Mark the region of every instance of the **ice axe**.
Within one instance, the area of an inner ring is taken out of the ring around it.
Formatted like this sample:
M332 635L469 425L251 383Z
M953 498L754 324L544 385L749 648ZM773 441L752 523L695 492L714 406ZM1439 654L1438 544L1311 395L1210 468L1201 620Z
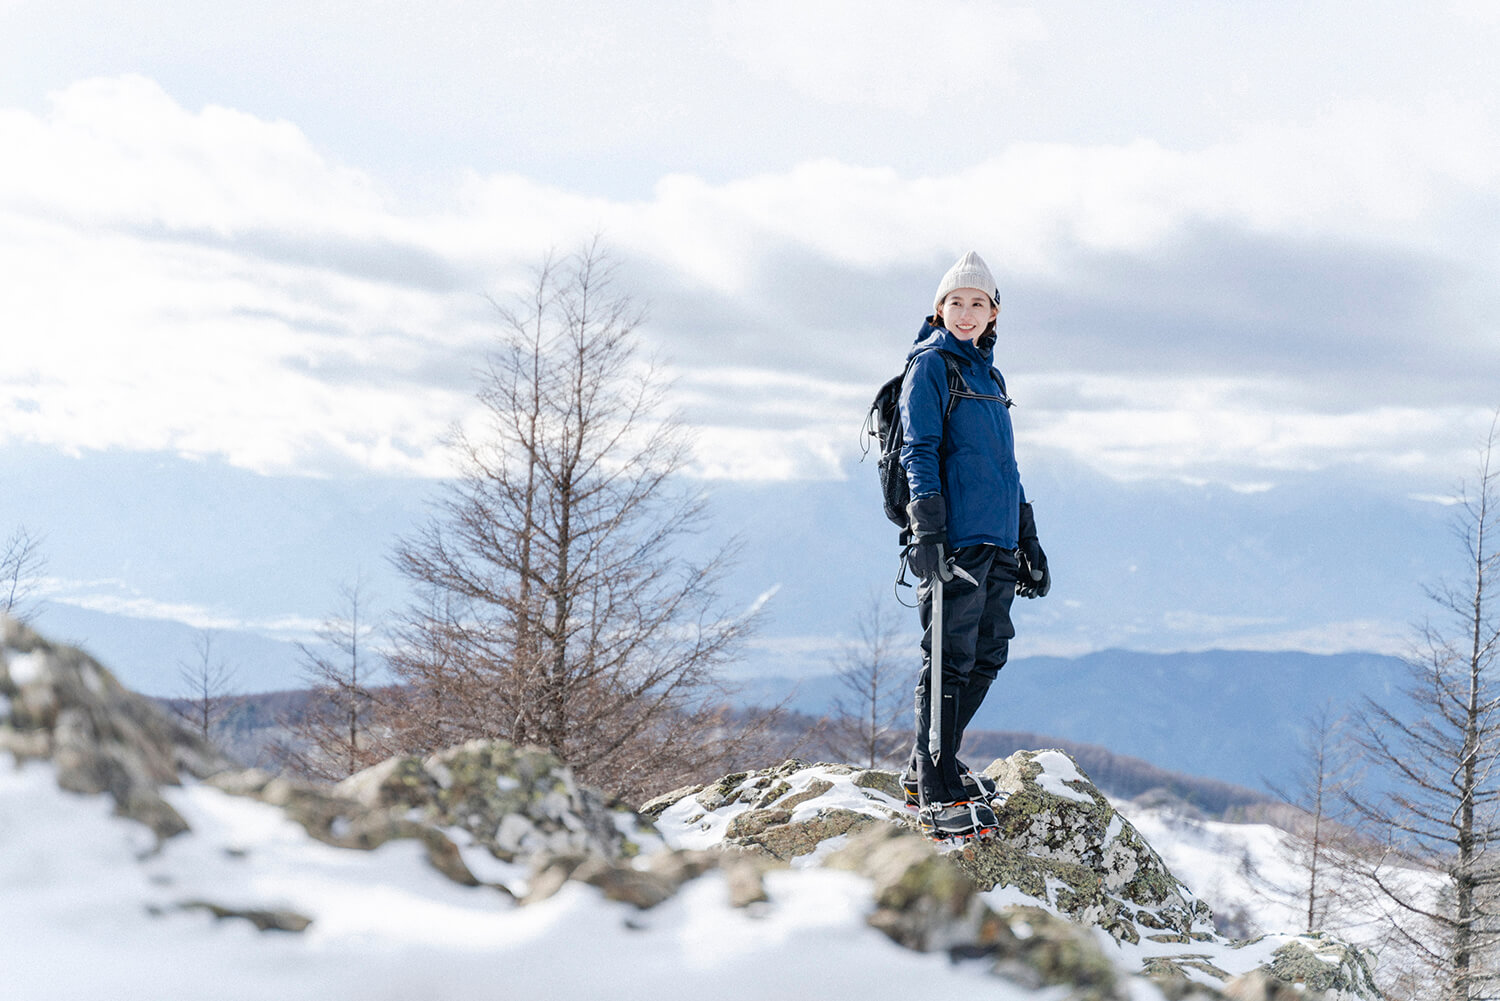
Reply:
M958 576L977 586L976 579L961 567L953 565L951 560L935 570L931 576L932 602L931 628L932 634L929 668L929 756L934 763L938 762L941 754L943 670L942 645L943 629L944 579L942 571L945 567L951 571L951 576Z

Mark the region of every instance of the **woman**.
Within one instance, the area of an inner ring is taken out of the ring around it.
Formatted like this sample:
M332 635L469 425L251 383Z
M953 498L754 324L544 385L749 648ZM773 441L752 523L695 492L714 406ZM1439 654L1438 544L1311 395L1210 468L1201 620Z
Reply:
M968 770L956 757L964 733L1008 656L1008 642L1014 635L1010 612L1015 593L1032 598L1047 594L1051 580L1016 466L1012 428L1003 381L992 365L999 300L993 276L978 254L970 251L945 274L936 293L933 315L926 320L911 351L899 402L905 437L900 457L910 485L908 565L919 578L919 612L923 628L923 667L916 691L916 739L904 782L909 805L917 806L922 830L937 840L969 839L992 831L998 824L988 800L995 790L991 781ZM938 685L932 684L933 594L941 593L941 663ZM928 737L937 708L936 747Z

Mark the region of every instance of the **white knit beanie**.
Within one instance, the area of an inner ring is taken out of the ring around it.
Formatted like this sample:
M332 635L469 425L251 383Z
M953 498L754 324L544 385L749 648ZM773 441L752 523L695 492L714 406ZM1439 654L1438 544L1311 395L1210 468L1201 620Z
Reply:
M935 297L934 312L939 311L944 298L955 289L966 288L976 288L989 294L996 308L1000 307L997 287L989 268L975 251L970 251L963 256L942 278Z

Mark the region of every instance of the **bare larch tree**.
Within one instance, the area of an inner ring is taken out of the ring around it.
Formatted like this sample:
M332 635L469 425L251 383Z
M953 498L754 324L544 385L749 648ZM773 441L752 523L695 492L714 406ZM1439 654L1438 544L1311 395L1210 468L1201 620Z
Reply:
M687 767L707 769L737 748L717 671L752 627L751 617L722 612L718 592L733 552L725 544L694 560L692 542L706 527L703 497L680 483L689 452L683 427L664 412L664 382L636 352L641 311L613 285L613 268L595 243L561 262L547 260L523 301L513 307L497 306L503 327L478 391L483 421L451 434L460 472L425 528L398 543L393 562L422 595L399 629L392 667L405 685L387 720L408 748L430 748L480 736L548 747L588 780L617 793L635 795L678 779Z
M204 741L212 741L211 730L222 717L231 698L235 670L221 657L215 656L213 649L213 633L206 629L200 631L194 641L194 655L190 660L179 662L179 676L184 687L185 696L173 703L175 711L199 732Z
M1347 797L1356 789L1358 758L1348 740L1348 718L1336 712L1328 702L1304 718L1297 765L1287 784L1267 783L1273 792L1294 811L1283 824L1287 833L1282 845L1284 860L1304 880L1299 887L1274 887L1282 895L1289 891L1305 903L1305 931L1335 931L1347 912L1347 860L1364 849L1349 824Z
M382 694L373 684L383 659L376 649L376 631L370 611L371 598L362 580L357 576L353 582L339 586L339 606L320 625L317 644L299 644L303 675L310 687L309 696L300 714L283 722L292 737L275 751L282 764L295 771L318 779L339 780L388 756L388 747L373 736L375 700Z
M905 655L907 644L901 641L901 631L888 615L878 596L873 596L856 619L856 638L835 658L841 691L836 695L823 734L828 750L839 760L862 764L868 768L899 766L911 743L912 675Z
M24 525L14 530L0 547L0 613L20 621L26 621L35 610L35 594L39 582L46 569L46 561L41 551L41 539L33 535Z
M1500 577L1500 523L1500 470L1495 467L1499 413L1478 453L1477 481L1464 487L1455 528L1464 551L1466 578L1462 584L1430 587L1427 594L1441 609L1442 619L1423 628L1420 652L1409 658L1410 678L1404 701L1367 702L1359 738L1370 764L1386 781L1388 792L1351 799L1362 821L1385 836L1390 849L1365 873L1394 914L1393 935L1426 964L1434 979L1427 996L1464 1001L1500 996L1495 963L1500 933L1500 861L1491 849L1500 833L1496 764L1500 761L1500 695L1494 675L1500 624L1491 602ZM1441 893L1433 894L1428 881L1412 880L1402 866L1414 862L1432 866L1443 874Z

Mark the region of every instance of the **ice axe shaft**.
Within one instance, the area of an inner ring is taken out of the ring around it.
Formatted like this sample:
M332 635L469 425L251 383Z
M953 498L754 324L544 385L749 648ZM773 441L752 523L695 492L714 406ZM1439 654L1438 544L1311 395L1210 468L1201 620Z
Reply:
M943 670L942 644L943 630L943 581L940 571L934 571L931 578L931 592L932 610L930 619L932 634L930 646L929 675L929 756L934 763L938 762L941 754Z

